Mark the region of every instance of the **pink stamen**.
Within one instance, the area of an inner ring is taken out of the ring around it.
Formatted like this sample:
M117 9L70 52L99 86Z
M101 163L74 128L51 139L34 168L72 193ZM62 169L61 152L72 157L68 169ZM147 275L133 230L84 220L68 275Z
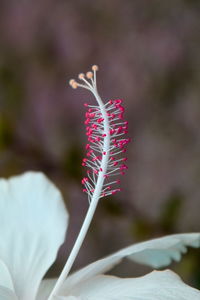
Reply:
M105 182L102 190L101 197L117 193L122 189L118 188L113 188L113 185L120 184L120 180L118 179L112 181L110 175L115 176L118 174L124 175L124 171L128 168L124 163L128 159L125 157L121 158L120 155L126 152L126 145L130 142L130 138L121 138L123 135L128 133L128 122L123 120L124 110L121 99L117 99L115 100L109 100L105 106L107 117L108 115L110 129L109 134L111 137L111 146L110 157L108 161L108 168L106 172L109 173L103 175ZM82 180L82 184L85 185L85 189L82 190L89 194L89 198L95 190L95 184L99 176L99 172L104 172L101 166L102 158L108 154L106 151L102 151L103 141L107 136L107 132L104 132L104 119L101 112L100 108L97 106L92 107L85 103L84 106L88 108L85 114L86 135L88 136L88 142L86 145L86 158L83 159L82 164L84 167L86 166L92 169L87 171L88 177L84 177Z

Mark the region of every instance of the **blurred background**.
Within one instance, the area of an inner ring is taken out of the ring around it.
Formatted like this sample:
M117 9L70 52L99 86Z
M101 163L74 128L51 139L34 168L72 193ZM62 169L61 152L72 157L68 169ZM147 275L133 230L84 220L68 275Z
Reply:
M72 90L68 85L69 79L76 77L78 73L88 71L93 63L99 65L98 79L99 91L105 100L123 97L126 110L125 118L129 121L129 135L132 139L127 155L129 168L122 180L123 191L115 196L101 200L94 220L74 268L80 267L110 253L135 242L167 234L194 231L199 231L200 171L200 23L200 2L196 0L151 1L139 0L95 0L78 0L74 1L60 0L28 0L0 0L0 176L5 177L29 170L41 170L61 189L71 217L66 244L61 248L58 260L49 272L49 276L57 275L69 253L82 222L88 206L87 198L82 192L81 179L85 172L81 165L86 141L84 123L85 109L83 105L86 100L93 101L89 93L79 90ZM200 256L198 250L190 250L181 264L174 264L173 268L186 280L200 288ZM143 274L147 269L126 263L115 269L115 274L132 276Z

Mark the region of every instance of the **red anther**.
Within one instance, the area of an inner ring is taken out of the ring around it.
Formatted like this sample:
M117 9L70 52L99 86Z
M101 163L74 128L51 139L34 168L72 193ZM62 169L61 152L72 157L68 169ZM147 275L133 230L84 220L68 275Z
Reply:
M94 118L95 117L95 113L90 113L89 116L90 118Z
M116 130L112 129L109 131L110 135L111 135L115 133L115 131Z
M82 163L82 166L86 166L86 164L84 163Z
M93 111L92 107L91 109L90 107L88 110L89 113Z
M124 170L129 168L124 164L123 163L120 167L120 170Z
M117 166L118 164L117 160L116 162L113 163L113 166Z
M83 106L88 107L88 104L86 103L83 104L85 105Z
M102 177L107 178L110 176L106 174Z
M120 108L122 106L118 103L116 103L115 106L116 108Z
M104 121L104 119L102 118L100 118L96 120L98 121L96 122L100 123Z
M127 157L126 157L121 160L123 161L127 161Z
M122 99L117 99L116 98L115 103L122 103Z
M128 150L125 148L121 150L123 151L122 152L124 153Z
M101 172L104 170L101 168L98 170Z
M106 152L104 150L103 155L106 155Z
M120 105L119 110L123 113L125 109L123 109L125 108L121 106Z
M108 118L111 114L107 112L107 113Z
M83 158L83 162L86 162L88 159L87 158Z
M84 183L88 182L88 178L86 177L84 177L81 182L83 183L81 184L86 184Z
M116 183L119 184L120 184L120 180L116 180Z
M129 132L126 130L124 130L123 133L126 134Z
M112 157L109 158L113 161L114 159L115 161L115 157L112 156Z
M112 105L113 103L113 101L111 100L109 100L109 104Z
M87 190L85 189L81 190L84 192L87 192Z
M99 137L96 137L95 139L98 143L101 139Z
M125 175L125 172L121 171L120 173L121 175Z
M89 130L88 131L90 135L93 134L93 129L89 127Z
M119 126L117 129L117 133L121 133L122 131L122 126Z
M95 124L92 124L92 128L97 129L99 127Z
M124 111L124 107L119 103L118 103L114 105L116 106L115 107L122 111Z
M110 118L111 116L111 119L114 119L115 118L115 114L111 114Z
M94 161L98 160L98 157L96 156L91 160Z
M123 114L121 112L118 116L119 119L123 119Z
M110 190L111 188L111 186L108 186L107 189Z
M87 125L88 123L89 125L90 120L91 119L87 118L84 123Z
M89 150L86 154L87 157L88 155L88 157L92 155L90 154L94 151L93 150Z
M86 150L89 150L90 148L90 144L86 144Z
M102 134L102 137L106 137L107 136L104 132L104 134Z
M94 189L91 189L92 194L94 191Z
M95 169L93 170L95 174L98 174L98 170Z

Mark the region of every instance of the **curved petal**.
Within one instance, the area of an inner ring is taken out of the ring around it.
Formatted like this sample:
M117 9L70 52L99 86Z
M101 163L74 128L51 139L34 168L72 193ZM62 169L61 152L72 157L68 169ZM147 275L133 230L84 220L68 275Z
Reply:
M37 300L45 300L49 298L47 297L51 294L50 293L55 285L57 280L58 279L51 278L53 279L46 279L42 280L41 284L40 285L36 299Z
M188 234L182 234L172 235L161 238L151 240L133 245L123 249L103 259L99 260L76 272L67 278L63 286L64 289L70 289L72 288L84 279L85 280L90 278L96 275L104 273L111 269L112 267L121 262L121 261L125 256L132 260L136 262L144 264L157 268L166 266L170 264L172 260L178 261L181 257L181 254L186 252L186 246L195 247L200 247L200 233L190 233Z
M167 270L168 271L154 271L149 274L142 277L137 278L133 278L123 279L112 276L105 276L105 275L93 277L90 280L84 281L70 291L70 295L83 299L92 300L152 300L190 300L188 299L196 300L200 300L200 291L190 287L181 281L180 277L171 271ZM65 297L59 299L67 300L69 295L66 295L66 299Z
M19 300L17 296L15 295L13 291L3 286L0 286L0 299L5 300Z
M29 172L22 175L10 178L9 180L0 179L0 258L5 263L9 270L12 277L15 290L18 297L22 300L28 299L30 300L34 299L41 280L47 270L54 261L56 257L57 251L64 239L68 217L60 192L42 173L34 172Z
M2 286L6 288L12 290L10 291L14 291L14 288L12 279L8 269L4 262L1 259L0 261L0 286Z

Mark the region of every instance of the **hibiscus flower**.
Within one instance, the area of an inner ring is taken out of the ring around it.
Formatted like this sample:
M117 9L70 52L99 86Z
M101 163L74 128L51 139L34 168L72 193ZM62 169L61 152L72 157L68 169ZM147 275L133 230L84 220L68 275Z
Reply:
M178 234L164 237L129 246L103 259L99 260L72 274L69 273L83 242L100 198L119 192L119 179L112 179L124 174L126 157L123 157L128 143L130 139L124 137L127 132L127 122L122 119L124 110L121 99L110 100L104 105L97 91L96 76L97 66L92 66L92 72L78 76L85 84L78 83L74 80L69 81L73 88L84 87L93 93L97 101L97 106L87 104L86 123L88 140L86 157L82 164L88 168L87 177L83 178L84 191L88 196L89 208L79 234L65 265L58 279L43 279L45 274L56 258L58 249L64 241L66 231L68 223L68 214L61 193L56 187L44 174L37 172L30 172L7 179L0 179L0 299L5 300L149 300L200 300L200 292L182 282L178 275L169 270L161 271L154 271L144 276L136 278L121 278L104 274L124 258L139 263L147 265L155 269L168 266L172 260L179 261L187 247L200 247L200 233Z

